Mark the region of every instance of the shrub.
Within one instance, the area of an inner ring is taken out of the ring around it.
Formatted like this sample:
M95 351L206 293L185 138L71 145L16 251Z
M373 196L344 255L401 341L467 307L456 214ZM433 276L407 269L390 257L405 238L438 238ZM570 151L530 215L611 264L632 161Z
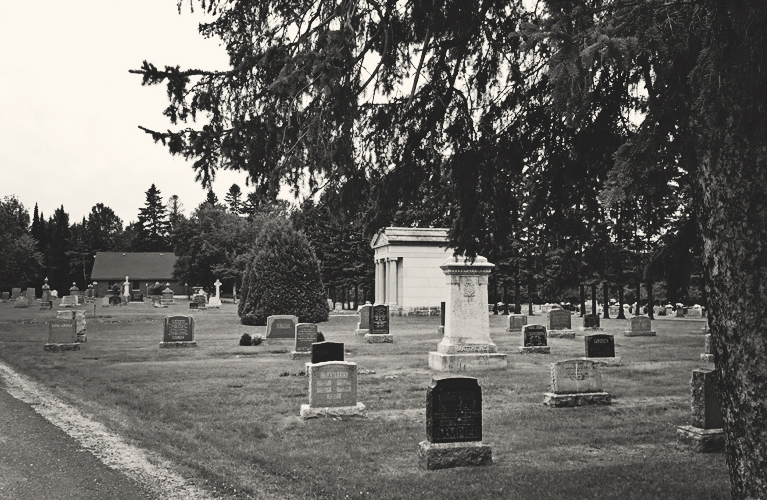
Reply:
M265 223L255 243L255 248L243 277L242 297L238 310L243 325L265 325L267 317L273 315L288 314L298 316L299 322L318 323L327 320L329 311L325 298L318 260L307 238L301 233L295 230L286 219L274 219Z
M316 342L324 342L325 340L324 334L321 332L317 332L317 338Z
M253 345L251 336L247 333L245 333L240 337L239 344L241 346L249 346Z

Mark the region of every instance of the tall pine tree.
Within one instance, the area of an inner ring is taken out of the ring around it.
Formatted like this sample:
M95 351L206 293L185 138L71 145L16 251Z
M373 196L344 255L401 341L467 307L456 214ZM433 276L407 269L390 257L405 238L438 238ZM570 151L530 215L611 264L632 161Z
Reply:
M169 234L169 222L166 208L162 201L159 189L154 184L146 191L146 197L145 206L141 209L138 217L139 231L138 237L135 243L135 250L147 252L155 251L162 252L171 250L171 244Z

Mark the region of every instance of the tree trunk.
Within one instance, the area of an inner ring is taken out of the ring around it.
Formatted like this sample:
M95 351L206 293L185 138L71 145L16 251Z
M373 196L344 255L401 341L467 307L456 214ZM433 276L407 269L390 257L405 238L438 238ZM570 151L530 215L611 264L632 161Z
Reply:
M596 290L597 286L596 283L592 283L591 286L591 306L592 310L591 314L593 315L597 315L597 303Z
M584 284L580 284L579 286L580 296L580 317L583 317L585 314L585 289Z
M637 315L641 315L641 281L637 281L636 284L636 307L634 311L634 315L637 316Z
M532 316L533 314L533 296L532 291L533 287L532 282L532 278L531 280L528 284L528 300L529 304L528 311L528 315Z
M608 299L609 289L608 283L605 281L603 284L603 319L610 319L609 310L608 303L609 303Z
M719 387L726 439L726 456L730 476L732 497L738 499L767 499L767 309L767 112L767 73L764 62L767 58L767 37L763 28L767 22L767 3L762 0L715 2L718 11L713 18L707 59L698 63L706 69L692 81L698 93L697 122L700 156L698 182L702 203L698 218L703 239L703 256L715 365L719 373Z
M515 299L514 314L521 314L521 287L520 278L519 263L517 266L517 273L515 279Z
M624 293L623 284L621 284L620 283L618 292L619 294L619 312L617 318L618 319L626 319L623 306L624 304Z
M653 284L652 279L648 278L647 286L648 308L648 315L650 319L654 319L654 310L653 297L652 288Z

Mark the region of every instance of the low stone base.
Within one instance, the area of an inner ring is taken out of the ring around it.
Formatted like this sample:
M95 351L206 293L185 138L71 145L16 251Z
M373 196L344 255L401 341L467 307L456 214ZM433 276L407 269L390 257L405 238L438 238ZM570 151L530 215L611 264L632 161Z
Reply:
M79 343L83 343L87 342L87 335L85 334L78 334L77 337L77 342Z
M365 335L366 342L370 343L393 343L393 334L369 334L369 333Z
M654 331L624 331L624 336L629 337L650 336L656 336L656 332Z
M80 350L80 346L79 343L58 343L54 344L44 344L44 351L58 352L59 351L71 351Z
M724 450L725 440L723 429L705 429L692 426L681 426L677 428L677 442L681 445L689 447L696 452L716 452Z
M161 299L160 302L161 305L174 305L174 300L170 299Z
M583 331L591 332L594 331L604 331L604 328L600 327L583 327Z
M599 392L597 393L568 393L562 394L548 393L544 393L544 400L542 404L555 407L569 407L591 405L611 405L611 396L605 392Z
M301 418L306 419L322 417L337 417L341 416L356 417L365 417L365 405L359 401L355 406L323 407L312 408L309 404L301 404L300 413Z
M702 353L704 354L700 354L700 361L708 362L710 363L714 363L714 355L712 354L708 354Z
M418 458L419 468L425 470L436 470L450 468L469 466L483 466L492 464L492 449L491 445L479 442L433 443L426 441L421 441L418 447Z
M359 327L356 331L356 336L359 337L363 337L369 333L369 329L359 329Z
M550 346L531 346L527 347L521 346L518 349L520 354L528 354L532 353L537 354L550 354Z
M583 357L579 359L588 361L592 361L600 364L606 366L622 366L622 357L617 356L615 357Z
M311 352L309 351L304 351L298 352L293 350L290 354L290 359L293 360L310 358L311 356Z
M575 339L575 330L548 330L547 334L548 338L562 338Z
M193 347L197 347L196 341L178 341L174 342L160 342L159 345L160 348L176 348Z
M442 336L444 336L444 326L438 326L437 331L438 334Z
M168 306L166 305L162 305L158 303L153 303L152 307L155 308L168 308Z
M432 351L429 355L428 361L430 369L441 371L460 371L468 369L486 369L505 368L507 365L507 355L503 353L481 353L459 354L448 354Z

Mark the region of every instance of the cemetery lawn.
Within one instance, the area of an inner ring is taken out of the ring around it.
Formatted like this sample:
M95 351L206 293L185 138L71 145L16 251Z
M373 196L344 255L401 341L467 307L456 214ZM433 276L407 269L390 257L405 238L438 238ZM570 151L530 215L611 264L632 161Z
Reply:
M704 347L703 322L672 318L653 321L657 337L623 337L628 321L601 320L606 333L615 335L617 356L623 356L623 366L603 368L603 386L614 397L612 406L556 409L542 406L543 394L550 387L549 363L584 355L583 331L574 340L548 339L553 354L517 354L521 334L505 332L505 316L490 316L491 337L509 359L508 369L464 372L479 379L484 401L483 441L493 446L492 466L434 471L418 470L417 444L425 438L425 393L434 373L428 369L427 352L436 349L438 317L391 318L395 344L367 344L355 335L357 316L336 316L318 326L328 340L346 343L346 360L358 363L358 399L367 406L368 418L301 420L299 406L308 402L308 378L301 376L305 361L289 360L292 341L268 341L259 346L239 347L241 333L265 334L265 327L240 326L234 305L226 302L220 310L194 311L196 349L159 349L164 315L189 313L185 301L166 310L139 306L100 308L87 308L87 341L78 352L44 353L48 322L56 312L13 308L10 303L0 305L0 360L52 389L56 394L132 442L178 463L180 473L225 498L520 499L621 498L708 499L729 498L729 482L723 453L696 454L676 444L676 427L690 423L690 371L707 365L698 360ZM543 317L532 317L528 323L543 323ZM573 327L581 325L581 319L573 316Z

